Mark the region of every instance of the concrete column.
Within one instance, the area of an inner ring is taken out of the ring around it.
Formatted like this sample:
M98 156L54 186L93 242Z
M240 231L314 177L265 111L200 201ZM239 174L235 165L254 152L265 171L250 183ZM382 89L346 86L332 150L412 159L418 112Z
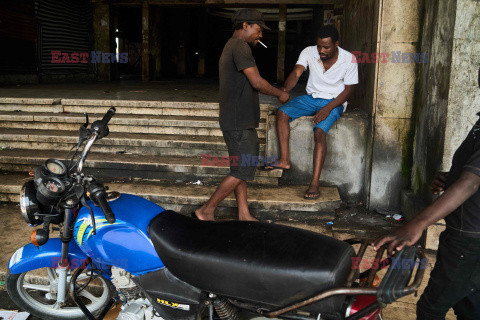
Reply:
M280 4L279 9L278 37L278 42L277 65L277 83L283 83L285 79L285 61L286 39L286 30L287 12L287 8L286 4Z
M208 33L207 35L208 29L207 27L208 23L208 16L205 8L201 13L200 22L200 27L198 31L198 44L199 42L198 51L198 60L197 75L201 77L205 75L206 71L205 66L205 60L207 48L207 41Z
M151 18L152 22L152 32L150 40L150 51L154 65L154 69L153 80L157 80L161 78L162 67L161 62L161 23L162 19L161 12L161 8L158 6L156 6L153 11L154 13Z
M149 47L149 37L150 33L149 18L149 5L146 1L142 3L142 81L149 81L149 56L150 52Z
M420 39L419 35L422 27L422 13L424 4L423 0L410 0L409 5L393 0L379 0L379 7L377 52L388 54L387 58L376 63L376 85L374 91L372 117L373 132L369 200L369 208L385 213L400 212L401 190L409 186L410 182L412 159L413 159L414 113L416 78L419 61L414 58L418 52ZM369 63L366 59L360 63Z
M107 53L111 52L110 41L110 6L106 4L94 2L93 5L93 17L94 39L94 50L104 52L102 53ZM110 64L106 63L97 63L97 81L109 81L111 71Z

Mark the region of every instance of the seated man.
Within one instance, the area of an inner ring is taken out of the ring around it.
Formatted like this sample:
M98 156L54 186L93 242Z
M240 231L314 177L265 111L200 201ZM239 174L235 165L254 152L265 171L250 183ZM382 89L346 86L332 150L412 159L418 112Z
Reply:
M358 83L358 70L356 61L353 55L347 51L339 47L338 32L334 26L325 26L320 29L317 38L317 44L306 48L302 51L295 67L285 82L283 89L288 92L294 88L303 72L310 67L308 83L306 89L307 95L297 97L281 107L277 111L276 125L280 149L280 158L275 166L266 166L266 170L279 168L290 169L289 150L289 122L303 116L313 116L314 128L314 138L315 144L313 160L313 176L309 187L305 195L305 199L317 199L319 195L319 180L326 154L326 135L331 127L346 109L347 100L352 94L354 85Z

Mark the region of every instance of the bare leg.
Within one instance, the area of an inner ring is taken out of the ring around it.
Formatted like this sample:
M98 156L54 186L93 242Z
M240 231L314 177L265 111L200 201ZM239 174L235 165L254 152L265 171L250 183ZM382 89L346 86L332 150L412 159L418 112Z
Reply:
M319 181L321 173L325 159L327 150L326 137L326 133L322 129L316 128L315 130L314 137L315 143L313 161L313 174L311 182L306 195L307 198L313 198L318 197L319 187Z
M277 163L276 167L278 167L286 169L290 169L289 150L289 136L290 132L289 121L289 116L280 110L278 110L276 116L276 127L279 144L280 150L280 158ZM265 168L271 168L269 165Z
M201 220L214 220L214 212L218 205L222 201L231 193L232 193L243 180L234 177L228 174L220 184L207 202L199 209L195 211L197 218ZM246 189L245 191L245 202L246 200Z
M237 202L238 208L239 220L252 221L259 221L251 215L248 208L247 197L247 185L246 181L242 180L237 186L234 190Z

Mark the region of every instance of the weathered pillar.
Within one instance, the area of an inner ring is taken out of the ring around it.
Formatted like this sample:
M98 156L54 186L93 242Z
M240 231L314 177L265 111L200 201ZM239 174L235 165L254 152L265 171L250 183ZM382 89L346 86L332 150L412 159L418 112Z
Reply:
M111 52L110 41L110 6L107 4L97 2L93 2L93 17L94 39L94 51L100 51L103 53L107 53ZM109 81L111 71L110 64L106 63L97 63L97 81Z
M287 12L287 8L286 4L280 4L279 9L278 37L278 42L277 65L277 83L283 83L285 79L285 61L286 39L286 28Z
M161 13L161 8L157 5L153 11L154 13L151 18L152 22L152 32L150 40L150 51L152 59L154 65L154 69L153 80L157 80L161 78L162 67L161 62L161 36L162 38L161 31L161 24L162 18Z
M414 112L416 80L419 62L419 51L420 31L422 27L422 13L424 6L424 1L420 0L411 1L408 6L394 0L383 0L379 8L377 51L388 55L387 59L381 59L376 62L376 82L373 99L372 122L374 129L372 133L372 151L369 198L369 207L383 213L401 212L401 190L410 185L413 141ZM366 64L368 60L362 58L359 63Z
M149 81L149 34L150 30L149 25L149 4L145 0L142 4L142 81Z
M208 30L207 26L208 22L208 17L207 12L205 10L201 12L200 23L201 28L199 29L198 40L199 44L198 59L197 76L204 76L206 72L205 67L205 61L207 46L207 34Z

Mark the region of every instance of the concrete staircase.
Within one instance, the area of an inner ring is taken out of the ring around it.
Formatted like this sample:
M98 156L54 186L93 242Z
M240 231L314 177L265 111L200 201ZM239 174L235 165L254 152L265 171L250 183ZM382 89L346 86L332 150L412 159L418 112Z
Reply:
M18 201L19 188L28 177L28 171L32 171L45 160L50 158L65 159L66 154L77 141L79 126L85 122L85 111L89 114L90 122L100 119L111 106L117 107L117 113L110 123L110 135L94 144L85 165L85 172L108 181L112 190L142 195L170 209L174 209L187 213L205 202L214 190L216 184L229 172L229 168L213 161L207 163L201 159L217 159L228 154L218 123L218 103L155 101L64 99L0 98L0 197L0 201ZM330 220L333 210L339 206L340 199L336 188L324 188L318 201L303 200L304 186L277 187L283 170L258 171L249 191L250 206L260 218L279 219L281 215L298 216L307 219L321 215ZM261 143L260 154L265 154L269 104L262 104L260 125L258 132ZM224 201L219 211L230 218L235 216L236 201L232 198ZM192 185L200 179L202 185Z

